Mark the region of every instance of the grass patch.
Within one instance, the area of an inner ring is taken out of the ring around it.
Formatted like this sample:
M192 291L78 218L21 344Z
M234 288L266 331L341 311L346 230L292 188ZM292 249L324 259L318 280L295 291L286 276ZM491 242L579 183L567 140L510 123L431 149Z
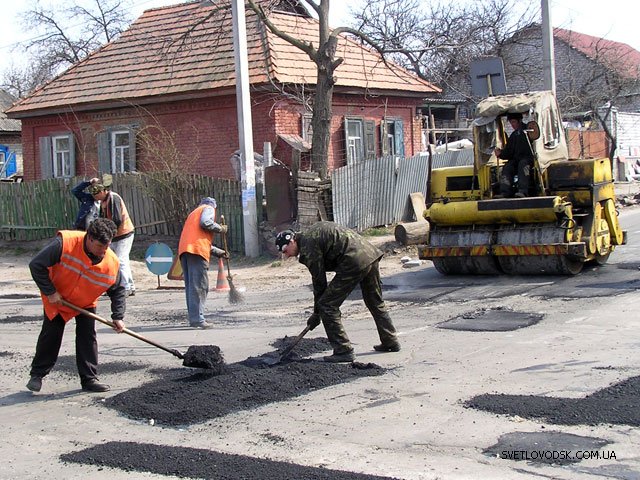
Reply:
M374 227L363 231L362 234L364 236L376 237L389 235L393 233L392 227L382 226L384 227Z

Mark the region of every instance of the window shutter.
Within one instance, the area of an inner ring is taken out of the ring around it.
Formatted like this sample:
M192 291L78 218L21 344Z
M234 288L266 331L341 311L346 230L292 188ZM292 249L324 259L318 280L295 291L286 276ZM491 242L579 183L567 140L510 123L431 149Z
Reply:
M375 122L372 120L366 120L364 125L365 133L365 159L375 159Z
M394 120L394 136L395 150L397 155L401 157L405 156L404 144L403 121L401 120Z
M352 157L351 151L349 147L349 139L348 141L349 133L349 120L345 116L344 121L344 147L346 152L346 156L347 164L351 164L354 160Z
M111 168L111 159L109 143L110 143L110 136L108 131L104 131L97 133L98 165L98 174L108 173L112 173Z
M75 139L73 133L69 133L69 144L70 152L69 150L70 174L71 177L75 177L76 173L76 150Z
M381 154L384 156L389 154L388 147L387 131L386 122L386 118L381 119L380 128L380 136Z
M40 137L39 140L40 165L41 167L41 178L44 179L53 178L53 171L52 148L52 142L51 137Z
M136 164L136 127L129 127L129 161L130 171L134 173L137 169Z

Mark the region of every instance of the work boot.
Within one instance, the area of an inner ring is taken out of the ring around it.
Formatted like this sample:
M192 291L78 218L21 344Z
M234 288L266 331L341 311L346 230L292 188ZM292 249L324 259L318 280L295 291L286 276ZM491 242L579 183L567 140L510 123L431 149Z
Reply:
M42 384L42 377L33 375L30 379L26 386L30 391L34 392L38 392L41 390Z
M395 342L386 344L382 343L374 346L373 347L374 350L380 352L399 352L401 348L399 342Z
M355 354L351 351L340 354L333 354L329 356L326 356L322 359L326 362L333 363L349 363L355 361Z
M110 386L105 384L100 383L97 379L92 379L82 383L82 390L92 392L105 392L110 390Z

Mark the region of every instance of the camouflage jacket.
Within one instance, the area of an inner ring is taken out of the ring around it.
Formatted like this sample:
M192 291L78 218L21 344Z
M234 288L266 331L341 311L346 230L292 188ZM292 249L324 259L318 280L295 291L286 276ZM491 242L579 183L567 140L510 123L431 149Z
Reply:
M382 252L355 232L332 222L323 222L312 225L305 231L296 234L296 239L299 249L299 262L305 265L310 271L312 278L315 303L321 297L327 286L326 272L331 271L344 275L351 275L358 276L362 270L377 261L383 256Z

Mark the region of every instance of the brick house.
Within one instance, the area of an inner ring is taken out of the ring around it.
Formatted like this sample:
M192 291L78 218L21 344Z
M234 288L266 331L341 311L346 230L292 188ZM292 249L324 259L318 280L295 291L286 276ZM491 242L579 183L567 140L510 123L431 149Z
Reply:
M22 132L25 180L79 175L92 176L97 172L148 171L175 167L194 173L221 178L236 178L231 158L238 145L231 9L220 9L220 2L192 2L146 11L116 40L106 45L9 109L8 116L22 120ZM382 62L377 54L346 38L340 38L337 55L345 60L336 73L329 159L329 171L348 162L385 153L413 155L421 149L421 122L416 113L422 97L439 89L396 66ZM304 53L270 33L251 12L247 10L247 30L254 145L261 150L263 142L271 142L274 157L291 164L292 150L308 150L310 113L308 92L316 81L316 67ZM269 17L279 29L317 45L318 23L297 6L286 11L273 11Z

